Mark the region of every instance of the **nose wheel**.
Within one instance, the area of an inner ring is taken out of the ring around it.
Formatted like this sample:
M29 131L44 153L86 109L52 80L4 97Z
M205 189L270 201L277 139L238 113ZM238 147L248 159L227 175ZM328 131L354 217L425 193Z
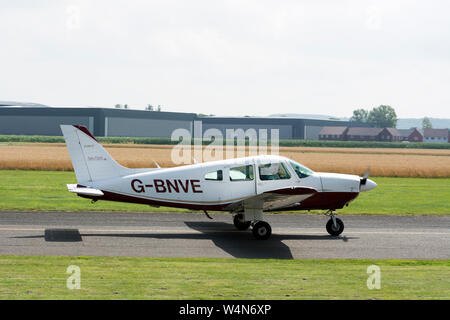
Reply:
M330 218L326 225L326 229L329 234L333 236L338 236L343 232L344 228L344 223L340 219L335 217L334 214L330 214Z

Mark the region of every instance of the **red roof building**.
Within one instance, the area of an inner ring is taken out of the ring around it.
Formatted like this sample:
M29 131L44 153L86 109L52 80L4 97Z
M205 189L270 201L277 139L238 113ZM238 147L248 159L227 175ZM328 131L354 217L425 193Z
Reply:
M323 127L319 134L319 140L337 140L344 141L346 138L346 134L348 130L348 127L342 126L337 126L335 127Z
M411 129L400 129L396 130L400 133L400 141L417 142L423 142L423 135L421 131L420 132L417 128L413 128Z
M369 128L357 127L353 127L348 129L347 134L347 140L350 141L376 141L378 140L378 136L383 129L379 128Z
M388 142L397 142L401 141L401 136L398 130L394 128L385 128L379 133L377 141Z

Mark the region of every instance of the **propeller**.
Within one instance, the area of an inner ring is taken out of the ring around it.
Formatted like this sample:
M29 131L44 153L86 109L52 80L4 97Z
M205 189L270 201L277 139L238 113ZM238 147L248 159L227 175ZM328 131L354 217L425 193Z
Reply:
M370 173L370 168L367 168L363 175L360 179L360 189L361 187L361 186L366 184L368 177L369 179Z

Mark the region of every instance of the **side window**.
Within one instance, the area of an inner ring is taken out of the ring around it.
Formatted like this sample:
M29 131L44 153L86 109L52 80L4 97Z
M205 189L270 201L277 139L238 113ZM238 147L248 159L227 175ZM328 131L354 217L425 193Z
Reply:
M223 179L223 175L222 170L216 170L218 171L209 172L205 174L204 178L205 180L218 181L222 181Z
M252 165L248 165L246 166L242 166L238 167L230 168L229 173L230 177L230 181L250 181L254 179L253 167Z
M263 164L258 166L260 180L273 180L290 179L291 176L283 163L271 163L267 164Z

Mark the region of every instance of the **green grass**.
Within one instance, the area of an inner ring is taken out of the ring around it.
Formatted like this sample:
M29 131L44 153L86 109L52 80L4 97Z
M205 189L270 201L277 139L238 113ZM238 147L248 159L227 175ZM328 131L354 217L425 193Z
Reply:
M377 183L377 187L369 192L361 192L357 199L350 203L349 206L338 211L343 214L347 213L352 214L408 214L450 214L450 178L402 178L380 177L373 177L372 179Z
M0 205L0 211L103 211L122 211L127 212L140 211L178 211L183 212L186 210L171 208L157 208L144 205L104 201L100 201L93 203L88 199L81 198L67 191L66 184L77 183L74 172L43 171L13 170L0 170L0 192L1 196Z
M250 299L450 299L450 260L429 261L403 260L271 260L225 259L146 258L88 257L39 256L0 256L0 299ZM69 290L65 285L69 276L66 272L68 265L77 265L81 271L81 289ZM367 268L371 265L378 265L381 271L381 288L369 290L367 286Z
M364 141L340 141L310 140L287 139L285 140L279 140L279 146L294 147L331 147L354 148L390 148L413 149L450 149L450 143L424 143L416 142L412 143L390 142ZM125 143L142 144L171 145L178 144L178 141L172 141L171 138L147 137L96 137L102 143L108 143L121 144ZM27 143L31 142L48 143L65 143L63 136L49 136L27 135L0 135L0 143ZM202 145L210 144L212 140L202 139ZM226 144L228 140L224 139L223 143ZM248 137L245 144L248 145ZM270 146L270 140L266 142ZM194 143L194 139L192 139L191 143ZM237 140L233 140L235 145Z
M183 212L187 210L163 207L157 208L144 205L102 201L94 203L87 199L81 198L67 191L66 183L76 183L74 172L46 171L7 170L0 170L0 211L122 211L126 212L139 211L176 211ZM416 214L439 215L450 214L450 178L398 178L374 177L373 180L379 185L376 189L363 193L347 207L337 212L344 214L385 214L400 215Z

